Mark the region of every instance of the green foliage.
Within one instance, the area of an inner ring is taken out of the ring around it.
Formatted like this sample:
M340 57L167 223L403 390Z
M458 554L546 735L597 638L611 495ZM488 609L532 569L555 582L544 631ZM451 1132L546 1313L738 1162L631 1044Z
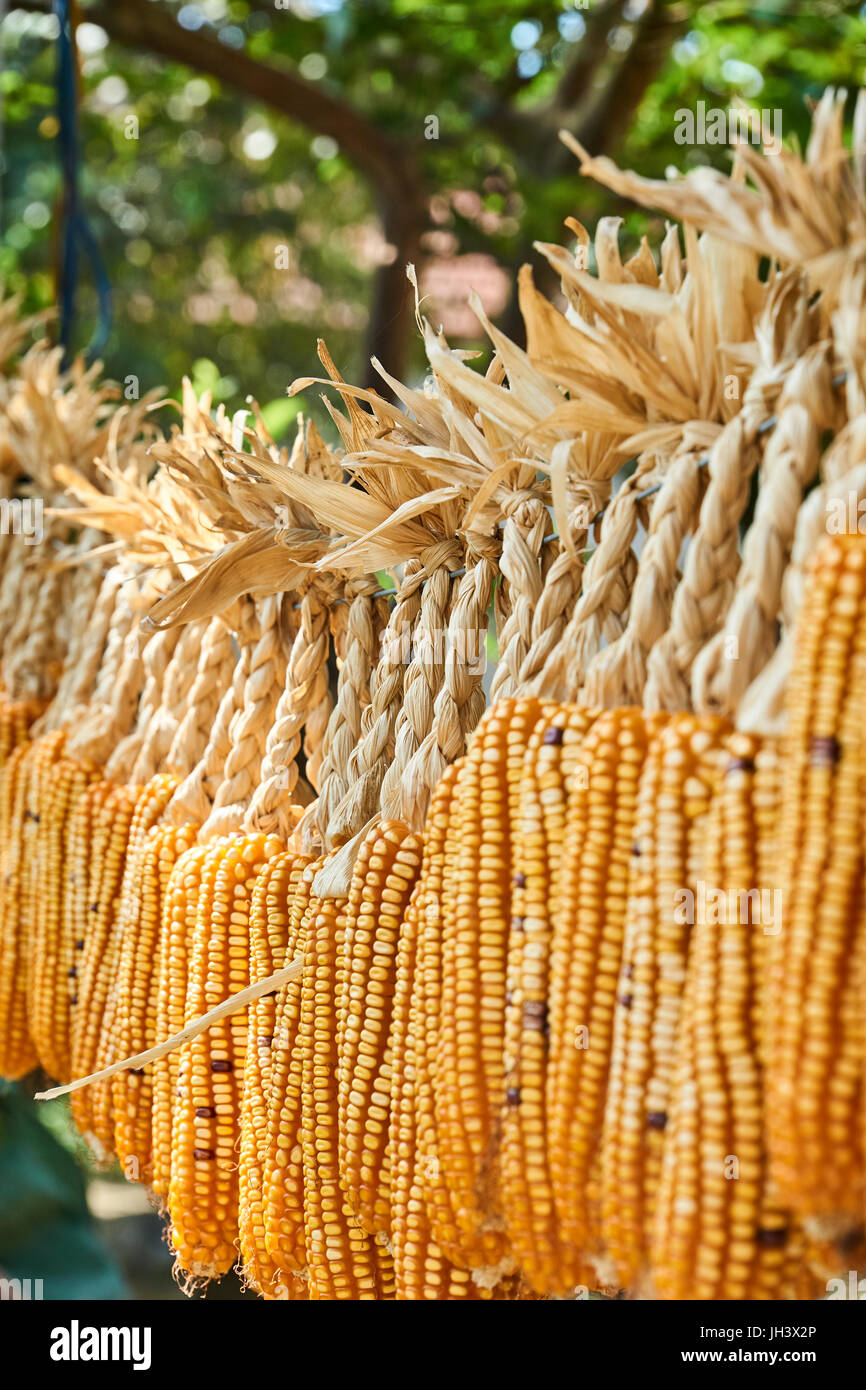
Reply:
M54 1132L59 1123L64 1130L61 1113L48 1122L19 1087L0 1081L0 1274L3 1278L42 1280L42 1296L47 1299L120 1299L127 1296L122 1277L103 1249L86 1204L84 1177L65 1137L61 1143Z
M90 22L80 32L84 94L81 113L84 199L113 282L116 320L106 357L112 376L138 375L143 391L159 384L173 391L185 373L236 410L250 393L261 400L277 434L290 433L296 407L282 398L294 376L320 374L314 340L321 334L346 376L362 374L373 276L384 248L372 191L335 143L193 70L114 42ZM579 178L570 157L563 158L554 131L594 96L587 84L564 110L556 103L563 77L582 57L592 10L557 0L476 0L471 4L420 0L258 0L200 0L182 5L163 1L158 6L186 26L271 65L291 70L344 103L410 152L431 202L426 257L484 254L512 274L525 258L544 274L533 240L556 240L569 213L590 226L606 213L625 215L625 248L661 225ZM781 109L785 139L804 144L808 129L807 103L828 83L855 87L864 69L866 26L860 6L821 0L808 7L793 0L763 0L747 6L728 0L681 0L667 9L685 22L616 152L625 162L657 177L671 164L728 160L721 148L685 149L674 142L674 112L703 100L718 107L740 96L750 105ZM12 8L0 37L6 156L0 274L35 310L54 302L53 241L58 188L52 19ZM633 0L607 34L592 81L602 86L646 5ZM95 294L84 276L77 341L84 344L95 318ZM416 343L409 374L419 375L423 359ZM424 136L429 116L438 119L438 139ZM331 423L315 403L317 419L333 438ZM129 136L130 115L138 118L137 139Z

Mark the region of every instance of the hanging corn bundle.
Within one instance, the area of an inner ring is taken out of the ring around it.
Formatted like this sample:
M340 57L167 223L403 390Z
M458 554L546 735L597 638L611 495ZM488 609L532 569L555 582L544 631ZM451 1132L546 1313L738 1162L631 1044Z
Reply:
M613 220L596 229L593 276L585 268L589 233L571 219L576 248L540 247L561 282L562 311L519 274L527 348L517 348L472 300L491 353L483 375L418 316L431 375L422 392L378 370L396 403L347 383L320 343L339 454L302 417L293 447L278 448L256 410L231 419L184 385L180 422L166 437L97 374L28 339L11 305L0 302L0 501L48 499L43 536L0 536L0 1074L20 1078L38 1066L72 1095L72 1116L96 1156L146 1186L166 1221L178 1279L189 1291L237 1267L264 1299L506 1300L616 1293L681 1300L813 1297L863 1256L864 1138L863 724L866 713L866 540L837 518L866 495L865 278L853 250L866 226L862 138L851 161L842 150L840 102L828 93L817 106L807 156L738 154L755 187L704 171L656 184L577 151L585 175L686 222L623 262Z

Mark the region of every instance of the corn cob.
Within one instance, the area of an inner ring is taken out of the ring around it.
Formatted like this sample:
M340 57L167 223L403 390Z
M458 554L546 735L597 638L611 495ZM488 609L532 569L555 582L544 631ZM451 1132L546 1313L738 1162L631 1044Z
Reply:
M267 1116L267 1147L262 1179L262 1196L266 1251L287 1298L306 1293L306 1261L304 1243L303 1177L300 1139L301 1093L301 1060L298 1042L301 1000L301 981L292 981L281 990L275 1002L274 1042L271 1053L271 1078ZM289 914L286 959L305 955L312 881L321 860L294 867L289 886Z
M451 765L435 790L425 832L422 870L401 923L389 1049L391 1054L392 1090L388 1137L390 1179L391 1243L394 1252L395 1296L398 1300L499 1300L517 1297L523 1285L511 1275L497 1280L494 1287L481 1287L471 1273L452 1264L433 1239L424 1191L430 1188L441 1169L435 1151L424 1152L418 1141L423 1131L432 1132L432 1099L429 1077L419 1085L419 1073L424 1071L423 967L420 924L427 917L435 927L439 919L439 901L445 842L458 765ZM438 1190L447 1207L449 1196L440 1183Z
M768 1019L766 1130L772 1169L783 1199L812 1224L815 1235L842 1235L863 1223L864 1171L861 1120L864 1037L860 983L866 945L862 900L863 718L866 707L866 546L858 535L830 536L817 548L809 567L788 688L779 835L784 924L772 943Z
M105 949L100 953L97 936L93 943L93 974L95 999L103 1001L94 1067L99 1071L122 1056L116 1032L118 996L118 979L123 924L135 910L134 882L137 871L137 858L150 832L161 819L176 784L173 778L161 774L139 789L118 789L116 802L112 799L97 826L97 834L106 834L109 843L117 846L119 852L106 860L97 880L93 880L94 901L101 903L97 921L105 933ZM90 1130L98 1145L108 1154L115 1149L114 1078L90 1084L87 1101ZM127 1175L132 1180L141 1177L137 1158L129 1167ZM120 848L123 829L128 823L128 832L122 854ZM135 793L134 805L130 811L129 796ZM116 808L117 822L112 818Z
M202 868L209 846L194 845L180 855L172 869L162 902L157 955L156 1006L154 1033L157 1041L173 1036L183 1028L185 1019L189 955L192 948ZM151 1189L161 1200L168 1196L171 1167L172 1123L179 1068L179 1052L174 1049L151 1065L151 1134L152 1156Z
M438 961L440 909L445 854L451 809L462 762L447 769L435 791L426 823L421 873L401 925L391 1031L392 1101L389 1125L389 1166L391 1181L391 1239L395 1260L396 1296L398 1300L441 1299L470 1296L474 1287L466 1271L456 1271L432 1238L431 1213L437 1210L453 1223L448 1195L441 1182L441 1170L436 1150L431 1080L426 1063L427 1017L425 987L439 987ZM425 942L429 938L431 960L425 959Z
M247 1011L239 1011L184 1044L179 1056L177 1094L173 1117L169 1196L170 1234L180 1270L195 1281L221 1276L234 1264L238 1231L238 1185L236 1151L247 1036ZM185 1021L189 1023L249 984L249 917L251 892L268 859L281 850L279 842L261 835L214 842L203 862L192 945L189 956Z
M32 745L25 743L14 751L0 771L0 869L3 891L0 895L0 1075L11 1080L21 1077L37 1065L38 1057L28 1028L25 980L26 959L20 921L22 900L22 866L16 846L24 803L24 781L27 770L27 754Z
M458 1231L458 1241L449 1244L446 1232L436 1232L443 1249L455 1263L481 1272L491 1282L509 1270L503 1226L496 1155L500 1111L505 1097L503 1050L512 860L511 826L517 822L526 741L543 708L536 699L501 700L486 714L467 753L455 800L451 830L457 849L454 883L443 896L442 943L442 1004L433 1069L437 1151Z
M441 794L441 810L437 817L434 837L429 816L426 831L428 841L422 870L423 898L417 916L417 957L411 999L411 1060L406 1063L414 1073L415 1114L413 1118L416 1155L414 1180L422 1197L430 1229L426 1238L455 1251L460 1241L450 1196L442 1175L435 1110L434 1081L442 998L442 928L444 903L456 890L456 865L459 846L455 830L460 789L465 767L465 756L440 779L436 802ZM444 1258L438 1249L437 1258Z
M86 873L86 846L79 846L76 861L69 856L71 819L75 806L96 774L94 767L64 758L53 767L40 786L34 813L39 818L34 848L40 890L33 908L27 984L28 1002L28 1025L43 1069L62 1084L70 1079L70 1007L77 997L77 967L71 906L68 897L67 876Z
M51 768L62 755L64 740L62 732L20 746L2 771L4 795L2 813L2 873L4 890L0 904L0 1074L11 1080L23 1075L38 1063L38 1053L29 1028L32 938L39 895L39 878L36 867L37 805L41 787L50 776Z
M551 1183L557 1235L556 1270L547 1287L563 1295L581 1281L588 1256L597 1252L598 1233L592 1181L604 1106L626 907L628 872L633 847L638 784L648 742L661 721L637 709L625 708L601 713L582 743L569 797L550 952L548 1007L549 1043L545 1103Z
M630 866L622 964L618 983L608 1089L601 1138L600 1220L602 1236L612 1267L607 1276L631 1287L643 1271L658 1187L690 932L687 903L697 892L699 835L709 804L727 726L720 719L675 714L650 744L640 781L632 858Z
M305 1253L311 1300L367 1300L379 1297L379 1267L374 1240L358 1225L339 1180L336 1082L336 1011L335 980L338 946L338 924L346 900L311 896L306 912L307 926L297 1043L301 1066L301 1122L300 1135L303 1175L303 1218L305 1234Z
M274 1296L278 1288L286 1288L266 1247L264 1178L267 1160L268 1113L277 1004L275 993L257 1000L248 1010L248 1027L241 1110L238 1178L239 1240L244 1276L261 1293ZM284 965L289 938L291 896L304 861L292 852L282 852L270 859L254 885L250 909L250 966L252 983L273 973Z
M114 848L92 878L93 902L99 902L95 931L86 949L85 969L92 982L93 997L101 1007L95 1023L98 1030L94 1066L82 1066L82 1073L105 1068L120 1057L115 1029L121 947L122 925L136 903L132 888L137 856L147 836L165 811L174 783L171 777L157 777L141 788L118 788L97 820L96 839ZM74 1093L74 1115L81 1115L81 1133L90 1133L104 1155L114 1153L114 1080L92 1082L84 1093ZM140 1176L134 1162L127 1175L132 1178ZM88 1024L81 1024L88 1029L86 1047L93 1047ZM80 1001L77 1012L84 1011Z
M114 1027L115 1044L120 1057L127 1057L154 1046L160 1040L156 1028L156 988L159 975L160 924L171 872L180 857L191 845L195 830L157 825L137 851L127 884L131 893L121 917ZM148 1184L152 1182L152 1129L153 1069L128 1068L112 1077L112 1103L115 1126L115 1152L128 1178Z
M737 733L726 742L727 763L705 822L700 859L707 896L700 894L691 940L660 1182L651 1241L651 1267L659 1296L677 1299L774 1299L782 1296L791 1224L769 1181L762 1137L762 1082L759 1041L767 934L782 925L773 921L772 892L760 879L760 827L754 792L759 744L756 737Z
M36 701L11 701L4 699L0 703L0 767L4 766L10 755L14 750L27 740L30 727L44 708L44 702Z
M129 832L135 809L137 789L97 781L79 799L72 817L70 830L73 856L79 855L79 846L90 849L86 872L77 873L71 901L73 948L79 960L76 1003L71 1007L70 1041L72 1076L87 1076L97 1069L101 1031L116 970L119 933L116 927L116 910L124 869ZM110 1096L110 1083L105 1080L72 1093L70 1100L72 1118L98 1158L104 1160L113 1149L113 1125L107 1115L99 1128L95 1116L100 1100Z
M337 1043L338 1123L340 1177L358 1223L369 1233L387 1233L389 1216L387 1142L391 1084L389 1033L396 976L397 941L402 917L420 866L421 839L400 822L383 821L366 837L355 865L345 917L337 979L338 1019Z
M505 1087L501 1125L502 1200L510 1249L532 1287L544 1290L555 1277L557 1242L547 1144L546 1081L549 1044L543 1026L549 991L550 950L554 915L560 888L562 850L566 827L566 808L583 740L597 715L590 709L564 707L537 723L527 743L513 856L504 1040Z

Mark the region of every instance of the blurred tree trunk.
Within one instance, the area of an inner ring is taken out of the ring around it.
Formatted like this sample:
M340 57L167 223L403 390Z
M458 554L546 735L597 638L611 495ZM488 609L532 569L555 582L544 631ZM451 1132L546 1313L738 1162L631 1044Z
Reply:
M406 263L418 258L428 203L417 160L409 148L397 142L357 110L292 71L261 62L198 31L186 31L172 17L147 0L121 4L106 4L87 11L87 19L101 26L113 39L133 47L148 50L204 73L303 124L316 133L330 136L370 183L376 196L385 237L397 252L391 263L381 266L374 279L366 357L368 382L384 389L381 379L369 365L369 357L376 356L397 376L403 371L413 318L413 299L405 274Z
M187 30L151 0L126 0L123 4L103 3L87 10L87 17L121 43L158 54L205 73L315 131L332 137L374 190L385 238L395 254L374 276L365 358L367 383L387 390L368 362L374 356L395 376L403 376L414 322L412 292L405 275L407 262L420 262L431 193L416 149L380 128L375 121L291 69L263 63L200 32ZM530 109L514 105L525 83L515 66L492 97L482 101L477 118L507 144L517 164L535 178L560 176L572 158L556 138L559 128L568 128L594 155L613 153L626 133L647 90L688 18L686 7L663 0L646 0L641 10L635 0L598 0L586 14L586 30L552 97ZM506 268L516 283L516 271L526 259L535 263L543 287L553 288L553 278L526 240ZM503 316L502 326L516 341L523 341L523 327L515 292ZM617 29L629 36L627 47L612 40ZM24 0L25 7L44 10L46 5ZM562 219L576 209L562 208Z

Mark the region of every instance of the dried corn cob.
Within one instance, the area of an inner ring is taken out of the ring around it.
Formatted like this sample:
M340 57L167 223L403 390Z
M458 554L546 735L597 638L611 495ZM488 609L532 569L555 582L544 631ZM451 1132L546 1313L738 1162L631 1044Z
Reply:
M792 1224L770 1183L762 1133L763 1085L759 1045L768 934L780 929L771 888L761 880L761 795L756 793L759 740L753 735L735 734L726 742L726 764L704 826L700 870L706 887L698 900L688 966L651 1249L652 1272L659 1296L677 1299L771 1299L783 1297ZM773 769L765 756L761 776L773 779Z
M569 795L551 943L548 1006L549 1045L545 1102L550 1172L555 1214L557 1257L547 1288L565 1294L582 1280L586 1258L597 1251L598 1233L592 1181L604 1106L626 910L628 874L634 840L638 785L648 743L663 720L631 707L600 713L581 745ZM532 1020L543 1036L545 1017L532 1015Z
M454 1224L447 1192L443 1186L436 1146L431 1077L426 1062L427 1014L425 991L439 988L440 909L445 852L456 785L463 762L448 768L435 790L425 831L421 874L403 920L398 943L397 972L390 1042L392 1074L392 1101L389 1128L389 1167L391 1179L391 1238L395 1260L396 1295L399 1300L442 1299L471 1295L473 1285L465 1271L456 1271L432 1238L431 1213Z
M131 874L127 876L128 899L121 916L114 1024L114 1042L120 1057L128 1057L154 1046L159 1040L156 1024L160 945L160 924L171 873L178 860L191 846L195 830L157 825L136 852ZM148 1184L152 1181L152 1127L153 1069L128 1068L112 1077L112 1102L115 1126L115 1152L128 1178Z
M566 809L583 740L595 720L596 711L565 706L537 723L527 743L513 856L504 1041L505 1094L503 1099L501 1164L503 1205L510 1248L532 1287L544 1289L556 1273L556 1234L547 1144L546 1081L549 1044L543 1027L549 989L550 950L554 915L560 889L562 850L566 827Z
M335 978L338 947L338 923L346 901L337 899L319 899L311 894L306 912L307 926L297 1043L301 1066L301 1118L300 1137L303 1173L303 1216L310 1299L368 1300L379 1296L380 1280L375 1241L360 1228L340 1184L337 1131Z
M236 1150L240 1119L240 1103L247 1037L246 1010L231 1015L185 1044L179 1056L176 1102L172 1119L171 1167L169 1193L170 1234L180 1270L194 1280L218 1277L230 1269L236 1257L238 1188ZM185 1017L189 1023L249 984L249 917L252 889L267 860L282 849L279 843L263 835L216 841L203 861L192 945L189 955Z
M162 901L157 958L155 1036L158 1041L173 1036L183 1028L185 1019L189 956L192 950L202 867L208 852L208 846L194 845L180 855L173 867ZM171 1165L172 1123L179 1068L179 1052L174 1049L151 1065L151 1134L152 1156L151 1187L156 1196L164 1199L169 1192Z
M127 801L133 789L118 789L116 806L117 822L113 821L114 799L109 802L104 820L101 816L96 832L109 836L111 843L117 844L125 826L129 826L122 858L114 856L107 860L99 878L93 901L101 903L98 920L105 933L105 949L100 953L97 937L93 942L93 973L95 998L103 1003L94 1065L100 1070L123 1056L116 1037L119 965L123 923L135 907L134 883L138 855L148 835L161 819L176 784L172 777L159 775L137 791L132 812ZM114 1096L114 1078L93 1083L87 1088L90 1129L98 1144L107 1152L114 1152L115 1137ZM128 1172L130 1179L140 1176L133 1163ZM122 874L118 883L118 868Z
M366 837L355 865L345 916L337 978L338 1021L337 1040L338 1126L340 1177L357 1220L371 1234L387 1233L389 1217L388 1176L386 1155L391 1086L390 1024L397 965L397 943L400 924L420 866L421 839L400 822L383 821Z
M268 1113L277 1004L275 993L257 1000L248 1010L248 1027L241 1110L238 1177L239 1240L244 1275L257 1290L269 1296L287 1287L266 1247L264 1177L267 1163ZM252 983L271 974L284 965L290 932L290 913L292 892L305 862L292 852L282 852L270 859L254 884L250 909L250 977Z
M603 1241L612 1264L611 1278L631 1287L643 1269L656 1202L690 933L688 905L699 887L699 829L708 809L726 727L722 720L675 714L651 742L640 781L621 968L618 985L608 1089L601 1140L600 1216Z
M787 698L788 724L784 742L779 840L784 919L782 931L773 939L768 1014L766 1131L773 1172L784 1200L804 1217L813 1219L816 1236L840 1235L862 1223L865 1172L860 1117L864 1044L860 974L866 942L862 901L863 717L866 706L866 546L859 535L828 536L812 557L799 620Z
M67 888L68 876L85 875L87 847L79 845L74 862L69 853L72 815L77 802L97 773L93 766L64 758L51 766L50 774L40 781L31 815L37 817L38 825L33 850L40 888L32 910L27 985L29 1030L44 1070L62 1084L70 1079L70 1009L77 997L77 967L73 921Z
M443 1249L454 1262L482 1272L482 1279L493 1283L510 1269L503 1227L496 1157L499 1117L505 1096L503 1052L512 861L512 825L516 825L526 742L543 709L536 699L498 701L485 716L466 756L454 801L450 831L458 849L453 882L442 898L442 1001L435 1057L431 1058L438 1154L443 1182L448 1189L459 1237L452 1245L445 1231L434 1230Z
M3 837L0 854L4 892L0 901L0 1073L8 1079L20 1077L37 1064L38 1054L29 1029L30 995L28 988L31 968L32 936L39 897L39 878L36 866L35 844L38 822L35 818L41 787L50 780L51 769L63 752L64 734L58 733L21 746L0 772L4 789L1 830Z
M427 1167L426 1179L433 1177L432 1166L439 1166L434 1154L424 1158L418 1146L417 1044L423 1034L423 1020L418 1016L419 919L430 905L431 860L442 857L443 832L447 824L447 806L456 769L452 766L438 784L429 813L425 841L425 868L403 917L398 944L397 979L393 1005L390 1042L392 1073L392 1096L389 1119L390 1239L394 1254L394 1296L398 1300L507 1300L528 1296L520 1276L507 1275L496 1280L492 1287L480 1285L469 1271L453 1265L432 1238L419 1163Z
M25 985L26 957L21 929L22 867L16 843L20 832L20 819L24 805L24 780L27 770L27 754L32 745L24 744L12 753L0 772L0 872L4 891L0 896L0 1074L11 1080L19 1078L36 1066L38 1060L27 1022L27 997Z
M73 947L79 960L76 1003L71 1008L70 1042L72 1076L86 1076L97 1069L101 1032L116 971L119 932L116 928L117 906L124 871L129 833L136 806L137 789L98 781L78 801L70 824L71 855L78 855L80 846L89 846L88 870L76 876L71 902ZM72 1118L98 1158L104 1160L113 1149L113 1125L107 1116L98 1133L95 1115L100 1098L107 1099L111 1094L110 1082L103 1081L74 1092L70 1098Z
M453 831L459 792L465 766L465 757L445 773L437 789L437 801L441 793L441 812L437 815L435 838L428 818L428 845L422 870L423 902L417 914L417 956L411 1000L411 1044L415 1102L414 1128L416 1155L414 1180L422 1194L431 1230L426 1239L444 1243L451 1249L456 1249L459 1237L449 1192L443 1178L436 1125L434 1091L435 1066L442 1001L442 935L443 905L448 894L455 891L458 842Z

